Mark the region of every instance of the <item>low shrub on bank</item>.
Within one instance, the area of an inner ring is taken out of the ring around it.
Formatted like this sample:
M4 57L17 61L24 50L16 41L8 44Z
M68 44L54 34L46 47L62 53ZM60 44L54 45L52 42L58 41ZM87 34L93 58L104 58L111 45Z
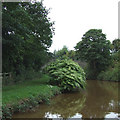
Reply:
M84 90L86 83L84 70L76 63L70 59L66 59L62 60L58 59L45 68L45 72L49 74L50 75L52 79L50 80L50 84L54 85L58 85L60 87L64 90L71 91L77 90L81 88L83 88Z
M119 73L120 69L120 64L116 64L115 67L107 69L106 71L102 71L98 76L97 78L98 80L102 80L115 81L120 81L120 71Z
M112 61L109 67L110 68L108 68L104 71L102 72L98 75L97 79L101 80L116 81L120 81L120 50L117 51L112 53L111 58L112 56Z

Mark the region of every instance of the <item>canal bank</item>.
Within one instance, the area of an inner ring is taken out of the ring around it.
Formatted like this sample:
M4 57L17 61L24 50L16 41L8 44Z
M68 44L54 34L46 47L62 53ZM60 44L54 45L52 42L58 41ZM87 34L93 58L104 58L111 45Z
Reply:
M92 80L88 80L87 82L87 86L85 91L76 92L61 94L51 99L50 105L42 104L34 111L22 113L15 114L14 113L13 118L118 118L119 116L119 108L118 104L120 104L118 98L118 90L120 86L118 86L119 82L98 81Z
M2 118L4 119L8 118L12 118L12 115L15 113L20 112L24 112L33 110L37 107L42 103L46 103L49 104L51 98L56 95L61 93L59 87L50 85L48 84L49 78L47 75L43 75L40 79L33 80L31 81L27 81L23 83L18 83L20 84L5 86L3 87L2 96Z

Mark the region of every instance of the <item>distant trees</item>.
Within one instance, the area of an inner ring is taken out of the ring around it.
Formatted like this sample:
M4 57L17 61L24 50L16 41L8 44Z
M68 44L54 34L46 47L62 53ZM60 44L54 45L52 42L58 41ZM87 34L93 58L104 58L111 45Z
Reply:
M75 48L80 59L82 59L88 63L89 65L90 72L89 70L90 75L88 75L90 79L96 79L96 77L100 71L105 70L105 68L109 65L110 61L110 41L108 40L106 40L106 35L102 33L102 30L100 29L91 29L85 33L82 38L82 41L79 42L75 47Z
M22 68L26 69L31 67L32 68L39 71L40 67L49 59L47 59L50 55L48 52L48 48L51 46L52 42L52 37L54 33L54 29L53 26L54 22L51 22L49 18L48 19L49 10L48 10L43 6L42 2L33 3L27 2L20 3L18 2L6 2L2 3L2 37L3 43L2 41L3 55L3 72L9 72L13 71L19 74Z
M74 50L70 50L67 48L68 47L64 45L63 48L57 51L55 49L54 54L55 58L59 58L62 59L67 58L75 60L76 58L76 54Z
M54 51L54 54L56 58L61 58L61 59L66 56L67 57L68 52L68 48L65 46L63 46L63 48L57 51Z

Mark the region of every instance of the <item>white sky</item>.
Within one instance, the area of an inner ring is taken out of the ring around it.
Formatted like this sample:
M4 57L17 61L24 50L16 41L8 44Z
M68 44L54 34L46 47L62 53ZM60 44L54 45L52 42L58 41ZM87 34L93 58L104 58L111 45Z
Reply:
M119 0L44 0L43 4L48 8L51 8L49 15L49 16L51 19L51 21L55 21L55 26L54 24L55 30L55 34L53 38L53 43L51 47L50 46L50 51L53 52L56 48L56 50L60 49L65 45L67 46L69 50L74 49L74 48L79 41L81 41L82 36L90 29L102 29L104 34L106 34L107 39L111 41L118 37L118 4Z

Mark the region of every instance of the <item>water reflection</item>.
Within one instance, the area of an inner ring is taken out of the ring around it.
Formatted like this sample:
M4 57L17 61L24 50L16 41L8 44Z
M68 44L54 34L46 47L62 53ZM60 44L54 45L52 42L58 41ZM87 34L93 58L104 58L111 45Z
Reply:
M87 88L85 91L75 92L71 93L63 94L57 96L51 100L51 104L49 106L47 105L42 104L35 112L27 113L22 113L14 115L14 118L118 118L118 83L114 82L96 81L89 80L91 81L87 81Z
M104 116L106 117L104 118L118 118L118 113L110 112Z
M53 100L51 104L52 106L49 107L49 109L53 115L55 113L61 114L61 117L66 118L70 117L69 118L73 116L84 108L85 103L86 99L85 95L78 93L73 93L71 94L66 94L58 96Z
M50 112L46 112L48 113L45 113L45 118L61 118L61 115L57 114L51 114Z

